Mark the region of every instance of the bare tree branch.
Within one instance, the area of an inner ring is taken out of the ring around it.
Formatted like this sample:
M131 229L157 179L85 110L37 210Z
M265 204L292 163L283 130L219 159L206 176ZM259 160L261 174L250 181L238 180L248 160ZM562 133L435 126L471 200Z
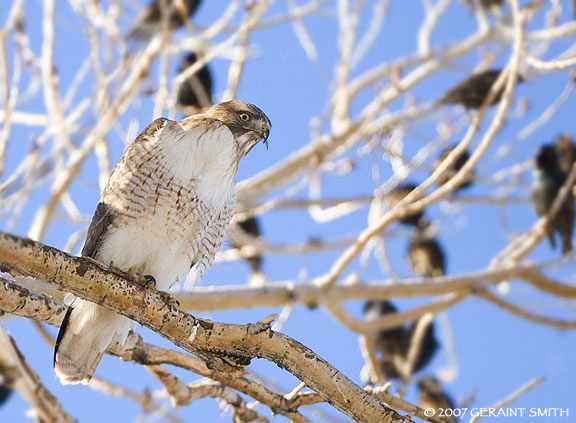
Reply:
M0 327L0 366L6 369L14 369L14 387L23 396L33 409L34 416L38 422L68 423L77 421L67 413L56 398L44 386L35 372L27 363L12 338Z
M326 401L342 412L361 422L384 421L388 422L409 421L376 400L307 348L286 336L272 331L268 324L233 325L216 323L196 318L166 304L166 298L156 291L145 287L109 271L91 260L72 256L36 242L2 234L0 238L0 269L15 275L25 275L44 280L83 298L96 302L132 319L153 330L177 345L207 361L208 365L220 369L229 369L248 364L251 358L262 357L274 362L294 374L324 397Z

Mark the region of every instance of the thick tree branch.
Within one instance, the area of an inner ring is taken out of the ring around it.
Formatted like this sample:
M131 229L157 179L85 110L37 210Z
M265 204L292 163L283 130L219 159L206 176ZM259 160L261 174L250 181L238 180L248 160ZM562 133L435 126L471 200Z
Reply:
M125 361L130 361L144 365L155 365L166 364L176 366L193 372L221 383L247 395L271 409L276 414L283 415L295 422L309 421L296 410L302 405L298 398L289 401L285 396L272 391L259 383L246 377L234 375L230 372L213 370L208 368L205 362L187 354L146 343L138 334L131 331L124 345L114 344L108 349L107 353L118 357ZM66 308L62 302L52 299L46 295L32 291L6 279L0 279L0 311L9 312L17 316L41 320L54 326L58 327L64 317ZM139 402L143 401L141 395L137 398L131 394L128 395ZM49 341L53 346L53 339ZM98 382L98 386L103 385Z
M66 306L60 301L40 293L37 293L19 285L3 276L0 276L0 310L18 316L27 317L59 327L66 310Z
M240 325L222 324L195 318L166 303L166 299L158 291L141 286L131 280L109 270L89 259L76 257L36 242L0 233L0 269L15 275L30 276L47 281L84 299L96 302L132 319L155 331L175 344L207 361L209 367L227 369L246 364L254 357L266 358L292 373L321 395L329 403L358 422L392 422L411 421L385 406L353 383L341 373L300 343L271 330L268 324L256 324Z

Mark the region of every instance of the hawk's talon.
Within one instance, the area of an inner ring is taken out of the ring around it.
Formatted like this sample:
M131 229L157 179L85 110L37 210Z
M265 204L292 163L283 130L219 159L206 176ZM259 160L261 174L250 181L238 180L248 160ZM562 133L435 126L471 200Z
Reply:
M156 287L156 281L154 276L150 275L143 275L140 273L136 273L135 279L137 283L138 283L147 287Z
M156 287L156 280L154 276L150 275L145 275L142 277L146 280L146 284L150 286Z
M119 267L120 266L115 265L113 260L112 259L109 263L109 268L113 270L119 272L124 273L126 272Z

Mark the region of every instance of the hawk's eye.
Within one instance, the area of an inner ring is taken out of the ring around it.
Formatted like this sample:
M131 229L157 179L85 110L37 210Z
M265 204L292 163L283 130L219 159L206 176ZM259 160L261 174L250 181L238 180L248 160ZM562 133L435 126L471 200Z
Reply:
M248 113L241 113L239 116L241 120L245 122L249 121L250 117Z

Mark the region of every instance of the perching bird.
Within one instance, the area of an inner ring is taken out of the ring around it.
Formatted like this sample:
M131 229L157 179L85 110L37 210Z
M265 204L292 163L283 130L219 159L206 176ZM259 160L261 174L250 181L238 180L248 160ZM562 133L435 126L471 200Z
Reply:
M382 330L378 332L373 340L373 348L378 355L377 360L379 370L384 378L400 378L400 371L398 367L398 357L403 358L405 354L404 346L406 335L406 329L402 326ZM363 313L365 321L371 321L388 314L398 312L397 308L389 301L370 301L365 302Z
M559 166L561 171L567 174L569 173L573 165L576 160L576 146L572 138L569 134L561 134L556 137L555 142L555 146L559 159Z
M504 2L504 0L478 0L477 3L483 8L488 10L493 11L502 7ZM467 0L465 1L469 4L474 3L476 2L473 0Z
M554 145L545 145L540 147L536 158L534 174L534 182L532 190L532 198L535 210L540 217L545 215L549 212L560 189L564 183L567 175L560 168L557 153ZM574 225L574 210L573 197L570 189L566 198L556 215L549 223L547 232L550 243L553 248L556 248L555 235L555 231L560 236L562 244L562 254L566 255L572 252L572 236Z
M389 209L393 208L395 206L417 187L417 185L413 183L408 182L400 184L391 190L386 197L386 201ZM421 225L425 225L426 220L425 220L423 210L418 212L401 217L398 221L403 224L417 226ZM414 201L418 200L421 197L417 197Z
M8 368L3 365L0 365L0 408L6 403L13 393L15 380L18 372L16 368Z
M445 275L445 256L443 250L435 238L428 234L426 229L416 231L410 240L407 254L409 264L414 274L426 277L439 277Z
M459 83L449 90L439 101L442 104L455 104L464 106L467 109L479 109L482 105L490 92L491 88L498 78L502 69L491 69L473 75L467 79ZM488 105L491 106L499 102L504 91L504 86L496 93L496 94ZM519 75L518 82L524 81Z
M244 246L248 246L258 240L261 234L259 223L256 217L249 217L249 218L231 224L228 231L228 236L233 247L242 250ZM249 263L253 273L259 273L261 268L262 261L262 257L260 253L247 251L249 252L241 256Z
M212 103L212 76L208 64L199 69L181 84L178 92L177 101L183 112L187 115L198 113L205 108L210 107ZM178 72L180 73L192 65L197 62L197 56L193 51L183 59Z
M374 341L374 350L378 353L377 362L383 377L387 379L397 378L401 378L401 367L407 358L415 328L416 330L417 320L408 326L404 325L379 331ZM433 322L426 329L419 353L414 364L413 373L417 372L424 368L432 359L438 347L438 343L435 337ZM375 319L389 314L398 312L397 308L389 301L370 301L365 302L364 311L364 321L371 321Z
M479 2L483 7L488 9L494 6L502 6L503 2L503 0L480 0Z
M470 157L468 151L464 151L463 153L458 156L451 166L448 167L446 171L442 177L438 179L438 184L441 185L445 184L450 179L463 167ZM449 147L441 152L440 156L436 160L433 165L434 172L452 151L456 147ZM474 179L474 175L471 171L467 176L464 181L455 187L453 191L458 191L470 187Z
M13 392L13 388L7 387L0 383L0 407L4 405L10 397Z
M412 372L415 373L423 369L430 363L439 347L439 344L435 336L434 329L434 322L431 322L429 326L425 329L419 353L416 358ZM405 339L405 356L407 357L417 326L419 320L415 320L407 329L407 335Z
M148 39L153 37L162 27L163 21L165 18L168 24L168 29L174 30L185 25L186 21L194 15L202 0L153 0L142 12L134 25L127 35L127 39Z
M444 411L443 415L446 420L450 422L455 422L456 418L453 416L447 416L446 410L453 410L456 408L455 404L452 400L443 390L437 378L430 376L419 379L417 384L419 389L419 404L422 409L432 409L436 411L434 415L438 415L441 410Z
M262 139L267 143L271 123L267 116L256 106L236 100L215 105L205 112L188 117L179 122L161 118L149 125L127 149L112 174L103 192L90 225L82 254L106 265L111 264L133 274L150 275L154 278L158 289L164 291L185 278L191 268L198 276L210 267L222 241L235 208L234 184L239 161ZM55 370L62 383L88 382L106 349L115 339L123 343L129 330L130 320L94 303L75 298L63 321L57 339L54 358Z

